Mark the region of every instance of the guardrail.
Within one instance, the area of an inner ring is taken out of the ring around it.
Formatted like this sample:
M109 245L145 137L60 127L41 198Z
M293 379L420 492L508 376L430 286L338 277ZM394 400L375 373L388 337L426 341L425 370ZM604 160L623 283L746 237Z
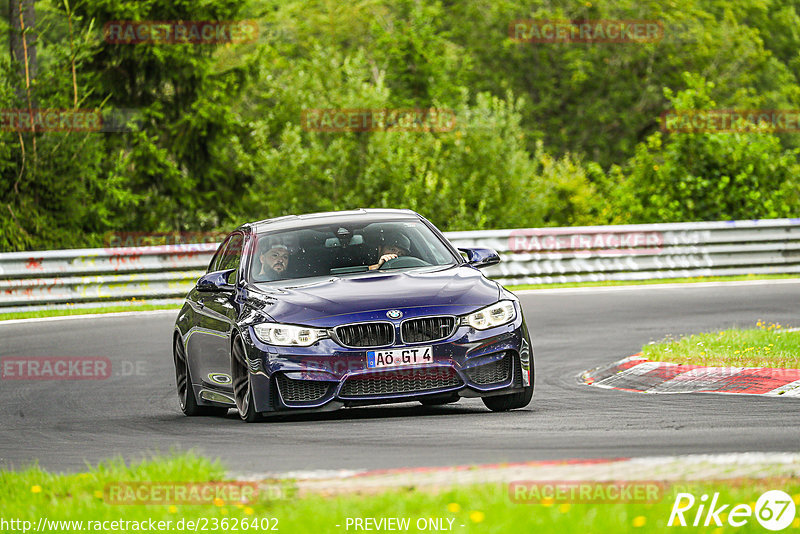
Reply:
M0 310L40 309L45 305L96 303L102 305L121 304L131 299L145 300L184 297L206 269L218 245L213 242L193 245L172 245L137 247L111 247L100 249L81 249L6 253L0 254Z
M617 280L642 280L686 277L800 273L800 218L763 220L553 228L447 233L448 239L457 246L483 246L497 250L504 261L483 271L503 284L538 284Z
M505 285L643 279L754 274L777 274L800 273L800 222L800 218L765 220L527 229L451 232L445 234L455 246L494 248L504 261L483 271ZM143 300L183 298L206 268L217 246L214 242L194 245L176 245L6 253L0 254L0 310L33 309L71 304L79 306L117 304L135 299Z

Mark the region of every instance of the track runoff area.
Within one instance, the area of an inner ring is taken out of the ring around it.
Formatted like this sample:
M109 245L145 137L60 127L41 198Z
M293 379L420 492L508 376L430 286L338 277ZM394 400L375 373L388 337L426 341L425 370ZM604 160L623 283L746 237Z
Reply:
M471 531L491 526L503 531L526 526L545 531L584 532L597 526L610 531L718 528L795 529L800 461L795 453L800 422L791 396L646 394L589 386L575 379L583 372L612 364L654 339L733 326L751 326L761 318L792 325L799 287L796 281L524 291L519 294L533 331L536 351L536 395L529 409L497 415L468 400L445 407L400 406L354 409L329 415L305 416L253 426L240 425L235 417L188 420L175 407L169 354L158 340L170 332L173 312L0 323L5 358L87 354L108 359L111 372L98 381L3 381L0 399L7 408L0 416L0 457L5 468L16 469L6 476L2 520L29 521L29 530L39 526L37 514L52 520L172 520L171 531L216 521L220 532L222 518L245 520L275 518L281 530L329 532L380 531ZM177 488L204 480L227 484L250 484L260 492L237 501L228 491L226 502L166 503L163 499ZM118 454L130 465L148 454L172 449L179 455L128 470L86 467ZM158 504L118 503L131 493L112 489L140 483L133 495L162 499ZM214 469L202 459L186 459L179 451L192 449L223 462ZM46 470L27 473L18 469L35 461ZM0 531L17 531L26 523L7 524ZM74 498L90 504L82 516ZM50 472L77 473L60 480ZM22 496L25 510L12 503ZM599 506L608 517L597 520Z

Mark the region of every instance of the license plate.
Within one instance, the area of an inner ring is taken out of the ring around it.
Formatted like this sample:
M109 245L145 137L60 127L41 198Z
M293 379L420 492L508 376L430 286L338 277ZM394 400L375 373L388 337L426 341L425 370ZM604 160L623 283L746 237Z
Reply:
M428 346L411 348L384 350L367 351L367 360L368 368L395 367L394 366L424 364L433 363L432 351L432 347Z

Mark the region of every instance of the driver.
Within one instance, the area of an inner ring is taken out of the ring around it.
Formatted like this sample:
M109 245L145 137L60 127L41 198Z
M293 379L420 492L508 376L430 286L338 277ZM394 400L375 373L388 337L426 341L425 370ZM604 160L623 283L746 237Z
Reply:
M369 266L369 270L375 270L380 268L383 264L392 259L409 255L411 246L410 241L405 235L399 234L384 241L380 249L380 257L377 263Z
M261 263L261 270L258 275L264 278L265 281L272 281L284 278L289 264L289 252L288 247L282 244L272 244L269 248L262 252L259 256Z

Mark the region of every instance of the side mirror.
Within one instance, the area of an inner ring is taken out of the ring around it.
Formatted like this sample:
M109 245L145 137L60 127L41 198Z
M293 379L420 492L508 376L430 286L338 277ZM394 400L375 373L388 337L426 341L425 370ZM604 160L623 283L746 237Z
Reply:
M491 249L479 248L459 248L458 250L466 253L468 264L474 267L479 268L485 267L497 264L500 262L500 258L497 252Z
M198 291L205 292L219 291L228 292L234 292L234 286L228 282L228 277L237 269L228 269L225 270L208 273L201 277L197 282L196 286Z

